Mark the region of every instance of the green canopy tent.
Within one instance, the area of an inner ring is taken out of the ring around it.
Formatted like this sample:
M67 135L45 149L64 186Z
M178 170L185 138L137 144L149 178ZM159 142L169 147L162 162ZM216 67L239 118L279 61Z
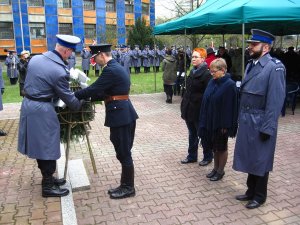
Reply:
M241 34L242 28L242 24L245 24L245 32L249 33L251 28L265 29L274 34L279 36L293 34L298 34L300 30L300 0L233 0L207 0L207 2L192 12L175 20L155 26L153 34L157 35L178 34L184 34L185 32L188 34Z
M266 30L272 33L272 34L280 36L294 34L299 34L300 28L300 0L234 0L207 0L207 2L194 11L180 18L170 22L158 25L154 27L154 35L190 34L242 34L244 38L245 33L250 33L250 29L255 28ZM244 68L244 61L242 61L242 68ZM244 42L243 43L243 49L245 49Z

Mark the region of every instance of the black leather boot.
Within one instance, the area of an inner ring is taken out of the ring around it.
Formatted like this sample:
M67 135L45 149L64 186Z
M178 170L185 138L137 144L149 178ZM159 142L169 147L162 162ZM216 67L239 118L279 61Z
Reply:
M62 186L62 185L66 184L66 180L63 178L59 179L54 177L52 177L53 181L54 184L58 186ZM42 179L42 186L44 182L44 179Z
M134 166L122 166L121 185L118 187L114 189L109 189L113 192L110 193L110 198L115 199L120 199L124 198L131 197L135 196L134 179Z
M62 185L66 184L66 180L63 178L60 179L58 178L53 177L53 181L55 185L62 186Z
M42 196L45 197L60 197L65 196L69 194L69 190L67 189L62 189L57 185L54 182L54 180L52 176L48 176L50 177L43 177L42 184Z

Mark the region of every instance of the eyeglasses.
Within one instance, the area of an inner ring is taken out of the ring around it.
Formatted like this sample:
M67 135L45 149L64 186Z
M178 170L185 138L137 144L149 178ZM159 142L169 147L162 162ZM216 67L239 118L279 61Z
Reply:
M221 70L219 69L217 70L210 70L211 75L212 74L216 74L215 73Z

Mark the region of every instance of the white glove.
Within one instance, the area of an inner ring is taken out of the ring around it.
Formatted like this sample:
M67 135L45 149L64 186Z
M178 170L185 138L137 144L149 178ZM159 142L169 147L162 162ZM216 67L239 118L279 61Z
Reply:
M78 69L74 69L77 71L78 75L78 80L81 84L81 81L83 83L87 83L87 81L90 81L90 78L87 77L86 74Z
M83 89L89 86L88 85L87 83L86 83L80 82L80 87Z
M79 79L78 78L78 72L73 68L71 68L70 71L70 78L74 79L75 80Z
M54 104L55 107L63 108L63 110L66 106L66 104L60 99L58 99Z

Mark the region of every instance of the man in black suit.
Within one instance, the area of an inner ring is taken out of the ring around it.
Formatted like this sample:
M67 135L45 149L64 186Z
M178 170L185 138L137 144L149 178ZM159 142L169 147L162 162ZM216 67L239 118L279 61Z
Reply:
M105 126L110 127L110 139L115 149L117 158L120 162L122 166L121 183L119 187L110 189L108 191L110 198L115 199L130 197L135 195L134 180L134 166L131 154L131 149L133 145L136 123L138 116L129 98L130 84L130 77L128 72L114 59L112 57L110 44L101 44L97 45L89 46L96 63L98 63L103 69L99 78L89 87L76 92L75 95L78 99L85 99L91 97L91 101L98 100L105 100L106 111Z

